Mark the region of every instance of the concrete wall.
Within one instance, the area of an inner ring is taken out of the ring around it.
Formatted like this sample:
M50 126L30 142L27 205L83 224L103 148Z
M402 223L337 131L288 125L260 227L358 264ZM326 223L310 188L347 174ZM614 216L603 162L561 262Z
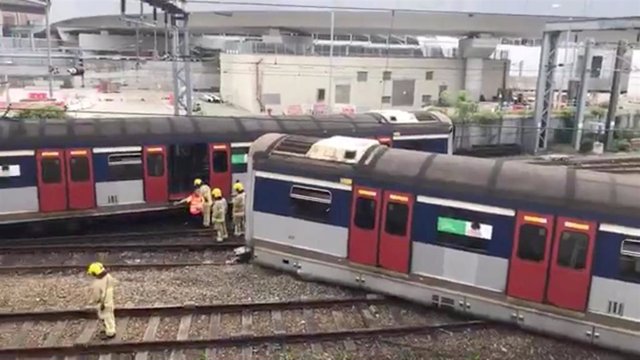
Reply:
M640 102L640 50L633 50L632 53L631 68L631 72L629 76L628 91L628 97L636 102Z
M465 63L463 59L402 59L334 57L332 61L326 57L310 57L294 56L221 54L220 64L221 72L221 94L225 100L253 112L260 111L259 97L266 108L270 108L276 113L287 111L290 106L300 106L306 111L318 103L318 90L324 89L325 99L333 98L334 110L339 110L342 104L353 105L357 111L385 108L414 109L422 106L423 96L428 95L433 101L437 100L441 86L446 86L448 91L455 92L464 89ZM489 99L497 93L497 89L503 85L504 61L485 60L482 65L484 70L482 88L482 94ZM383 80L384 71L391 71L391 80ZM333 87L330 91L330 75L333 79ZM414 88L411 92L411 81L414 81ZM362 72L366 72L366 81L364 80Z

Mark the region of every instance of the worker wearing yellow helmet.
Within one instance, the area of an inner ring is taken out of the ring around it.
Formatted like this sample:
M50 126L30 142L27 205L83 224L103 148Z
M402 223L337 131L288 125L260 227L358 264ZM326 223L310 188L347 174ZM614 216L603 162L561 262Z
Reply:
M233 217L234 231L234 235L237 236L244 234L245 220L245 196L243 184L238 181L237 180L233 187L235 194L232 202L233 208L232 213Z
M222 191L218 188L214 188L212 192L213 198L212 216L214 224L214 230L216 233L216 241L221 242L228 237L227 229L226 224L227 202L222 195Z
M87 273L94 278L91 288L91 295L90 302L92 306L96 306L98 318L102 321L104 329L101 335L102 339L113 339L116 335L116 324L114 312L115 303L114 302L114 288L117 281L110 275L102 264L98 262L94 262L88 266Z
M203 218L202 223L204 227L209 227L211 220L211 207L213 202L212 200L210 187L200 179L196 178L193 183L194 185L194 190L192 194L174 204L177 205L184 203L189 203L190 212L193 216L202 213Z

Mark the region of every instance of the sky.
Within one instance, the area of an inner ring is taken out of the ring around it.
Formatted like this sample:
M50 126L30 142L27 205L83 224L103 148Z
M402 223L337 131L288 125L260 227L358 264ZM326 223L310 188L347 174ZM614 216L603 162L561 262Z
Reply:
M417 11L459 11L481 13L526 13L536 15L574 17L584 16L599 17L630 16L640 16L640 0L245 0L230 1L200 0L186 0L195 2L188 5L189 11L220 11L243 10L278 10L273 7L261 7L256 4L271 4L292 5L348 7L380 9L393 9ZM79 17L102 15L114 15L119 13L120 7L120 0L52 0L51 16L52 22ZM127 0L128 13L136 11L140 5L139 0ZM219 5L224 2L233 4ZM146 12L150 12L150 8L146 7ZM210 4L200 3L210 1ZM244 6L238 3L250 4ZM313 9L299 9L311 11Z

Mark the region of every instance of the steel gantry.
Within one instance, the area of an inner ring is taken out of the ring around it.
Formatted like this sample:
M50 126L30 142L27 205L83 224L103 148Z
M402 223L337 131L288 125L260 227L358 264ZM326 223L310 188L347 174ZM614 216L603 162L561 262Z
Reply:
M184 9L186 0L140 0L141 2L150 6L154 9L154 22L153 26L157 26L156 22L157 18L156 11L160 10L164 12L165 23L168 21L171 27L172 41L171 51L173 84L173 95L174 115L191 115L193 109L192 102L191 63L188 26L189 24L189 13ZM148 25L142 19L142 9L139 19L133 19L127 18L126 21L134 22L139 25ZM121 7L122 17L126 16L125 12L126 0L121 0Z
M591 44L594 40L588 37L598 37L597 33L610 32L609 36L621 40L626 37L637 42L640 37L640 17L631 17L629 18L613 18L582 20L548 23L543 32L542 44L537 85L536 89L535 112L534 118L536 123L537 135L534 148L536 153L547 148L548 125L551 118L552 104L554 96L554 73L557 66L557 51L560 35L564 32L575 32L585 39L585 44ZM617 99L619 88L619 74L622 70L622 61L617 61L615 70L618 77L617 81L613 81L611 93L613 102ZM585 99L588 91L587 81L580 81L580 88L581 99ZM618 46L617 56L624 54L624 49L619 48L628 46L625 41L619 41ZM576 110L576 114L584 114L585 101L580 101ZM582 126L582 117L578 117L576 127L580 133ZM607 138L614 126L609 119L607 126ZM586 58L581 73L585 73L589 66L589 62ZM615 117L615 109L608 109L612 112L607 119ZM588 77L582 76L583 80Z

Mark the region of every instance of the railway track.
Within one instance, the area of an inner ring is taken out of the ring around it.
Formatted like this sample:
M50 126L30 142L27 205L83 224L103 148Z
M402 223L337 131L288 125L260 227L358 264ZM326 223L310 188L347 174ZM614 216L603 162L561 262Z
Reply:
M640 174L640 157L636 156L615 156L617 157L589 158L576 158L540 159L529 161L532 164L547 166L566 166L570 168L589 170L600 172L620 174Z
M244 245L241 241L231 239L221 243L214 242L209 231L191 231L152 233L130 233L99 235L87 237L72 237L60 237L20 241L8 244L3 242L0 248L0 273L82 270L92 261L101 261L111 269L127 269L127 270L225 264L233 256L232 249Z
M170 359L216 358L218 352L233 347L244 359L261 358L259 352L266 346L270 348L277 347L284 343L304 343L310 345L314 353L322 351L322 342L342 342L347 350L356 347L354 340L425 333L441 330L449 332L485 326L483 321L454 320L427 309L422 309L421 316L402 314L404 305L396 301L377 296L260 303L141 307L125 307L116 310L118 334L114 340L102 341L96 339L99 326L93 311L84 309L57 311L10 313L0 313L0 358L65 356L70 357L90 354L99 355L99 360L108 360L117 354L128 354L130 359L149 360L152 352L171 351Z

